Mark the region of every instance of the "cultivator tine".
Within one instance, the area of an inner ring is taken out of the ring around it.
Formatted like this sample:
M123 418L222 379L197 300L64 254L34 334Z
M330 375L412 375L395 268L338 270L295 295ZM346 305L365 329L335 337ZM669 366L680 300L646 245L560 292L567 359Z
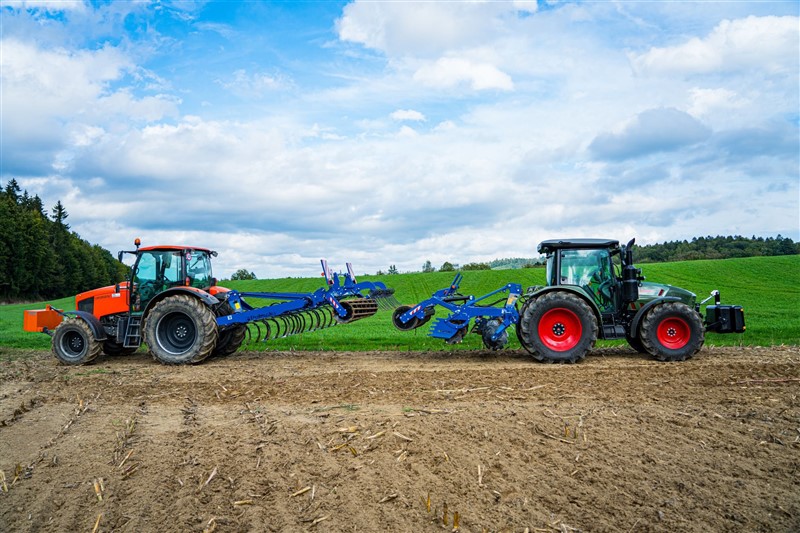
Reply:
M380 308L386 310L393 310L400 306L400 303L394 295L394 289L390 288L385 289L374 289L369 293L369 298L375 300L379 307Z
M263 342L308 333L337 325L333 315L333 310L329 305L324 307L297 311L253 322L247 323L247 345L251 342Z

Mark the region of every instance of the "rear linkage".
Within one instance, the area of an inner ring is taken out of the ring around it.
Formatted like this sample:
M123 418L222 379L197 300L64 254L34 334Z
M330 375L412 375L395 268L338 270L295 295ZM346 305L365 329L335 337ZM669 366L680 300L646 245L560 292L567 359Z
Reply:
M499 350L509 342L507 328L518 323L519 319L516 303L522 292L521 284L509 283L498 289L477 298L471 295L462 295L458 291L463 274L458 273L449 287L435 292L432 297L412 306L404 305L396 308L392 316L393 325L399 330L406 331L418 328L427 323L435 313L435 306L439 305L450 311L450 315L436 320L430 329L429 336L443 339L449 344L459 343L468 332L471 319L476 319L471 332L480 334L486 349ZM508 293L508 295L489 303L480 303L500 293Z
M347 271L341 280L339 274L331 271L326 260L322 258L321 263L327 286L310 293L252 292L227 291L224 296L229 313L217 317L217 324L222 331L249 326L248 335L258 341L266 341L314 331L336 325L349 323L374 315L379 308L394 309L400 303L393 297L394 289L387 288L382 282L357 282L351 263L346 263ZM275 300L270 304L260 307L254 307L247 302L245 298Z

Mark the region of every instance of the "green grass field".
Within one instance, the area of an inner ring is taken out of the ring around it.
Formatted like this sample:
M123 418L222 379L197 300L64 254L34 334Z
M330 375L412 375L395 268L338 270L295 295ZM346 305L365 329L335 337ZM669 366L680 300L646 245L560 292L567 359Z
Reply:
M706 345L757 345L800 344L800 256L780 256L706 261L697 261L640 265L648 280L673 284L695 292L699 300L705 298L712 289L720 290L723 303L742 305L746 311L747 331L740 335L707 334ZM427 336L428 326L408 332L398 331L392 326L390 312L380 310L377 315L351 324L264 343L250 343L247 349L264 350L418 350L483 349L482 343L478 335L468 335L462 344L451 346ZM374 276L359 276L359 281L381 281L397 290L395 294L400 303L413 304L429 297L434 291L449 285L454 274L437 272ZM482 295L511 282L521 283L525 287L544 283L544 269L476 271L464 272L461 287L462 294ZM44 307L44 303L0 306L0 347L49 350L49 336L21 331L23 310ZM322 277L226 282L225 286L242 291L311 292L322 286ZM72 297L50 302L54 307L74 309ZM508 348L519 349L519 343L512 334Z

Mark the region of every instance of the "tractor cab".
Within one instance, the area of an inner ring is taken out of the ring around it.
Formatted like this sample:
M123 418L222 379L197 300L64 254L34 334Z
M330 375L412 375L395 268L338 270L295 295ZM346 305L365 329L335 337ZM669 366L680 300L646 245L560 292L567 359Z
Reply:
M546 253L546 277L548 286L561 286L568 285L580 287L591 297L602 311L614 310L615 298L620 293L616 289L618 277L615 273L613 257L620 254L619 242L615 240L591 239L576 239L574 240L563 240L543 241L538 248L539 253Z
M142 312L154 297L173 287L191 287L207 291L215 284L211 268L211 256L217 254L210 250L199 248L190 248L178 246L153 246L135 250L137 258L132 270L131 279L132 290L130 299L132 312Z

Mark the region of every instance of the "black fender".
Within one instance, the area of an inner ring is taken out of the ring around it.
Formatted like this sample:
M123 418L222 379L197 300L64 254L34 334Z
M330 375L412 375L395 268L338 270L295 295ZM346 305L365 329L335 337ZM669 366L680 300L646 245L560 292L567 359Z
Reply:
M583 299L590 307L594 313L597 321L598 328L602 330L602 316L599 308L592 298L588 297L585 290L580 287L573 285L561 285L559 286L549 286L541 288L525 294L525 298L537 298L543 295L551 292L562 291L574 294Z
M205 291L191 287L180 286L170 288L162 292L152 299L150 301L147 305L142 314L142 316L146 316L155 304L167 297L179 294L187 294L200 300L205 304L210 307L216 306L220 303L219 299Z
M107 339L107 335L105 329L97 317L88 312L82 311L66 311L62 314L66 316L75 316L85 321L89 326L96 340L103 341Z
M662 303L669 302L678 302L683 301L678 297L671 297L667 296L652 300L640 308L634 317L630 324L629 332L629 336L633 338L638 337L638 329L639 323L644 315L653 307Z

